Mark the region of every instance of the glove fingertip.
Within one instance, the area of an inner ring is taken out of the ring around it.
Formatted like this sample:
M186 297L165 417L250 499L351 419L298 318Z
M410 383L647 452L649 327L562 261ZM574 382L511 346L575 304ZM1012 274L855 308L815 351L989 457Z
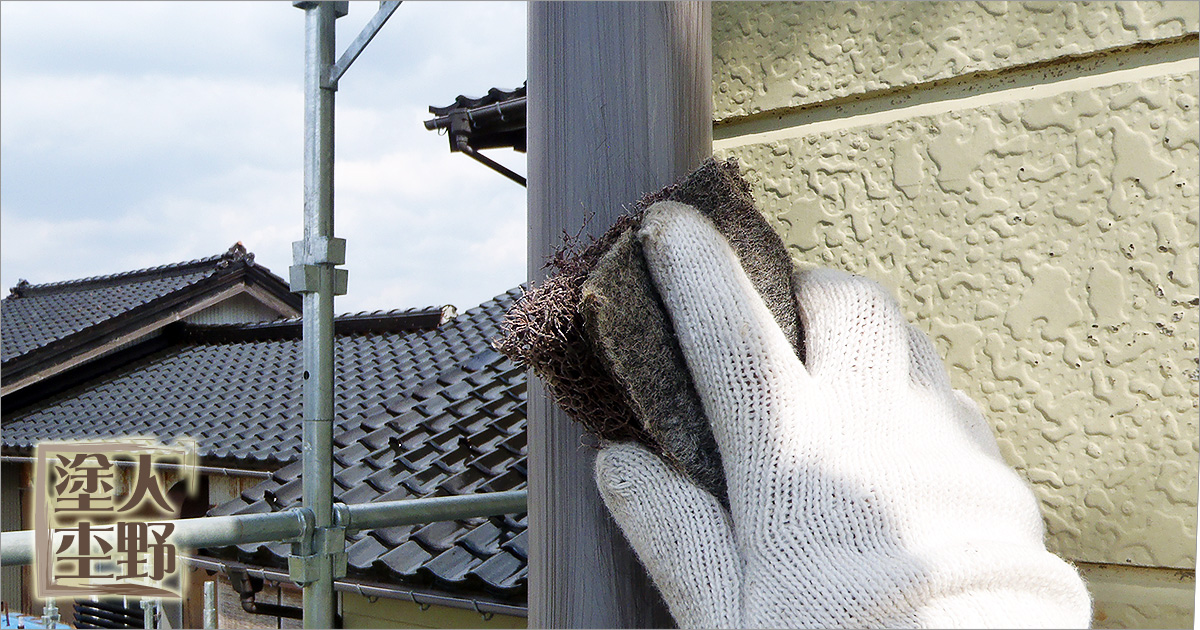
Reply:
M627 497L650 484L667 481L674 471L659 457L640 444L629 442L611 444L603 448L597 453L594 468L597 485L605 495L612 494Z

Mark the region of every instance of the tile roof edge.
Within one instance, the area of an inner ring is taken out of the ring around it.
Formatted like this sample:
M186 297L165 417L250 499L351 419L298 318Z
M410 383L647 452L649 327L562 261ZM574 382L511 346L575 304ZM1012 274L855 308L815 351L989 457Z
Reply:
M489 89L487 94L481 97L470 97L463 95L459 95L452 104L445 106L429 106L429 112L438 116L445 116L455 111L471 109L526 97L527 93L527 82L518 87L511 89L506 89L494 87Z
M469 596L444 590L407 588L374 580L360 578L344 577L335 580L335 589L343 592L360 594L365 597L381 597L423 604L436 604L480 612L488 612L519 616L527 615L527 607L498 599L478 596ZM205 549L205 554L194 553L188 557L188 561L205 569L225 572L228 568L244 568L265 578L287 580L286 569L264 564L254 564L214 555L212 549ZM461 602L460 606L450 602Z
M214 272L240 262L250 265L261 266L254 263L254 254L246 249L240 241L221 254L197 259L116 273L54 282L33 284L22 278L15 286L10 288L10 294L3 299L7 300L40 295L48 295L94 284L97 288L112 284L119 284L143 276L155 276L180 275L210 266Z
M31 371L54 365L77 355L80 348L92 347L96 341L118 332L136 330L139 321L153 320L164 313L168 315L200 296L217 291L224 285L249 284L261 279L247 276L267 275L282 286L283 281L261 267L249 262L249 266L229 265L220 273L215 273L112 317L82 329L0 363L5 380L22 377Z
M434 330L447 320L446 307L432 307L423 309L411 309L340 315L334 318L334 335L365 333L398 332L420 330ZM173 324L172 333L186 340L220 342L301 338L302 318L288 318L264 322L232 324L193 324L182 322Z

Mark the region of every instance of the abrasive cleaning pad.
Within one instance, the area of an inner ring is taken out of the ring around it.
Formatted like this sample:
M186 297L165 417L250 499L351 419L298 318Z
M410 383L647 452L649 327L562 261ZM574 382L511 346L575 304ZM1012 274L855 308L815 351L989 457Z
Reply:
M748 183L741 176L737 162L709 160L676 183L642 198L630 213L619 217L606 233L586 247L560 250L549 263L555 271L513 305L494 344L499 351L530 367L545 382L552 399L589 432L607 441L639 441L660 455L726 504L727 494L718 449L666 311L649 274L637 234L643 216L657 204L682 203L699 210L727 238L750 279L799 355L802 351L791 261L781 240L754 206Z

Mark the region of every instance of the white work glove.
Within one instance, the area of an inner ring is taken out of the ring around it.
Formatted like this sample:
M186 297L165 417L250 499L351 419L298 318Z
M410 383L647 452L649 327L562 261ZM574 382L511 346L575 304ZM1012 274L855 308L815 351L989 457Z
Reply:
M730 510L649 451L634 443L608 445L596 457L596 478L604 500L663 595L680 627L1087 627L1091 603L1083 581L1072 567L1046 550L1039 506L1029 487L1001 459L994 437L975 404L952 388L931 340L907 323L893 297L871 280L826 269L797 275L797 299L805 341L806 361L802 364L745 274L727 242L700 213L683 204L661 203L646 214L640 234L649 268L672 322L722 456L729 489Z

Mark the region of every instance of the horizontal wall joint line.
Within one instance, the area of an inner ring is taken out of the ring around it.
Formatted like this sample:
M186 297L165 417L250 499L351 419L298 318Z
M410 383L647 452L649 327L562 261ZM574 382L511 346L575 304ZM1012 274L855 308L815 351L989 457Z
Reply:
M849 96L795 108L783 108L718 122L714 126L714 149L725 149L902 120L1001 103L1050 97L1067 92L1088 90L1117 84L1197 71L1197 34L1189 34L1171 41L1081 56L1062 58L1020 67L961 76L893 89Z

